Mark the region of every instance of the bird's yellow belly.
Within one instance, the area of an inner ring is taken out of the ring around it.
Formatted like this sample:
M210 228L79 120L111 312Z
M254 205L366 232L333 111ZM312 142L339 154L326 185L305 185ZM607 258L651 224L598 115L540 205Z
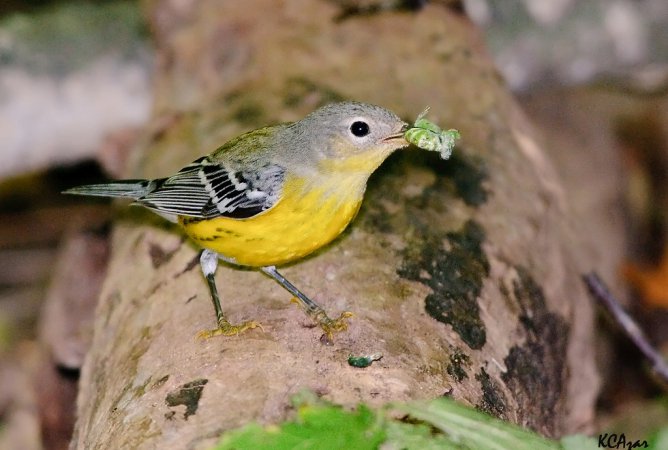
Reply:
M256 216L246 219L233 219L223 217L205 220L193 220L181 217L180 222L189 236L201 246L216 252L241 265L256 267L279 265L304 257L335 239L356 215L360 207L362 195L341 196L323 188L305 189L297 183L286 183L282 198L270 209Z

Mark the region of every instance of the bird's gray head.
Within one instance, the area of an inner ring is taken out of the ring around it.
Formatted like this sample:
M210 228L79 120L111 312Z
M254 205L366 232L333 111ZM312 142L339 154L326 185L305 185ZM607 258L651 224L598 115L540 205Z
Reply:
M340 159L368 153L378 154L383 159L394 150L408 145L403 136L407 124L391 111L378 106L355 102L341 102L329 104L318 109L299 121L292 124L291 128L303 145L318 153L320 157Z

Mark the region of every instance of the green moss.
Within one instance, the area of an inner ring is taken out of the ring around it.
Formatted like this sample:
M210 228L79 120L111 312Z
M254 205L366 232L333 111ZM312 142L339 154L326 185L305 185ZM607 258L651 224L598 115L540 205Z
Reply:
M520 323L526 336L525 344L513 346L504 360L507 370L501 378L513 394L523 413L524 419L529 426L548 434L554 432L553 418L561 397L565 388L565 378L567 374L567 341L570 327L560 315L550 312L547 308L543 291L527 270L517 266L518 279L513 282L513 293L520 309Z
M184 415L184 419L188 420L188 417L195 414L198 408L199 403L204 387L208 383L208 379L197 379L184 384L175 390L167 394L165 401L169 407L184 405L186 408Z
M500 418L505 418L506 403L505 398L501 390L497 384L482 367L480 372L475 376L476 380L480 382L482 394L481 402L477 406L476 408Z
M458 348L451 354L449 358L450 363L448 365L446 369L448 374L455 380L458 382L460 382L468 377L466 370L470 364L470 360L469 356L464 353Z
M423 239L418 237L415 242L410 242L404 254L404 258L398 274L407 279L420 282L431 288L432 292L425 299L425 308L428 314L440 322L451 325L453 329L471 349L480 349L486 342L486 331L480 316L480 310L477 299L481 292L484 279L489 275L489 263L482 249L485 233L481 226L470 219L460 230L442 235L431 232ZM449 249L444 249L444 240L447 240Z

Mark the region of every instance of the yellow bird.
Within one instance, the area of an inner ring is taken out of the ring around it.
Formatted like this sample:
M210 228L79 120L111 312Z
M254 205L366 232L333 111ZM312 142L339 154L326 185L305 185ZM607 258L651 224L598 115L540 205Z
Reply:
M237 334L260 325L253 320L233 326L222 311L214 277L219 259L233 265L257 268L278 282L296 298L305 312L322 327L329 339L334 331L346 330L349 313L345 312L336 319L330 319L322 308L300 291L277 271L276 267L299 259L333 241L358 213L369 176L394 150L407 146L404 134L408 127L397 115L381 107L357 102L343 102L325 105L297 122L261 128L241 135L229 141L207 156L199 158L170 177L151 180L127 180L76 187L64 192L69 194L132 198L135 202L182 226L188 236L203 248L200 258L201 268L209 286L217 318L217 328L199 333L203 337Z

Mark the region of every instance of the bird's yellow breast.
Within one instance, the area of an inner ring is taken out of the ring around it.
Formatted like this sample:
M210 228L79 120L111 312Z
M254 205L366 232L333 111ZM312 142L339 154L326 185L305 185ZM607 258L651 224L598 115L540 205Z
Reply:
M201 246L233 260L240 265L258 267L284 264L307 255L332 241L343 231L359 210L364 189L365 180L358 186L341 186L346 180L331 180L338 185L323 183L315 186L302 178L288 177L285 181L280 199L271 209L248 219L235 219L223 217L204 220L196 220L185 218L179 220L188 235Z

